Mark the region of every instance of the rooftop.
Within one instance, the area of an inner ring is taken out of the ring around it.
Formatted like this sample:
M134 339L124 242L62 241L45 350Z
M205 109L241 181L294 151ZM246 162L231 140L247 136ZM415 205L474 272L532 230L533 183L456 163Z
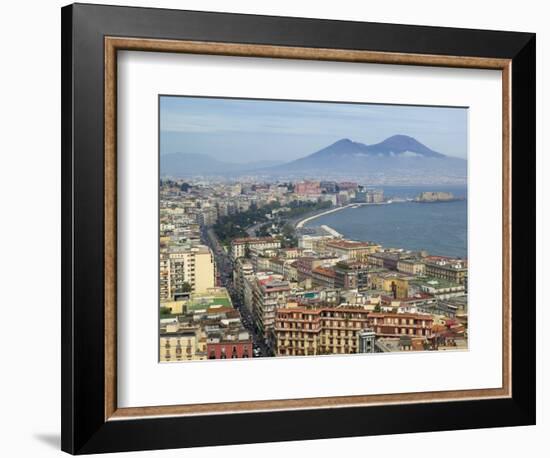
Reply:
M273 237L246 237L244 238L239 238L232 240L231 244L234 245L242 244L259 243L274 243L279 242L279 240Z
M394 313L376 312L372 312L368 317L375 318L383 318L387 317L396 318L413 318L420 319L433 320L432 316L428 314L410 313Z
M312 272L315 273L325 276L332 277L330 278L334 278L336 277L336 273L333 269L329 268L321 267L320 266L313 269Z
M205 292L192 294L190 298L187 302L187 310L189 311L214 308L234 308L229 295L225 288L211 288Z
M424 286L438 289L439 288L445 288L460 287L461 285L441 278L427 277L417 277L412 280L412 283Z
M344 240L334 240L326 243L326 247L331 247L345 249L353 249L368 248L374 246L375 244L368 242L364 242Z

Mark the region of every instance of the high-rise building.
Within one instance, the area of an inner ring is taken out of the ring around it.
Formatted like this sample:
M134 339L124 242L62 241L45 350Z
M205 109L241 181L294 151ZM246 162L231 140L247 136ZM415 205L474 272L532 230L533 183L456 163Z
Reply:
M254 275L254 271L253 266L251 262L245 258L238 258L235 262L233 272L233 284L238 298L244 303L244 285L245 279L250 278Z
M253 314L256 326L268 345L273 344L273 334L276 310L286 304L286 299L290 292L290 286L288 281L284 281L282 275L277 275L260 273L253 279L252 303Z
M216 224L218 217L218 213L216 207L212 206L208 207L202 209L197 218L198 222L201 226L211 226Z
M160 264L161 294L161 302L170 300L174 300L189 292L203 292L215 286L215 267L213 254L209 247L202 245L187 244L179 246L171 246L161 251ZM190 285L190 291L187 291L187 285Z
M160 302L164 302L171 301L172 299L171 277L170 272L170 261L168 256L166 253L162 253L160 257L160 278L159 282L160 298Z

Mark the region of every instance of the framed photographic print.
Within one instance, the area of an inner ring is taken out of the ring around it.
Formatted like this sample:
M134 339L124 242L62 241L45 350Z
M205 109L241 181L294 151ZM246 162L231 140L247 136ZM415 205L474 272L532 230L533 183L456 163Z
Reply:
M78 4L62 8L62 238L62 449L76 454L535 424L535 34Z

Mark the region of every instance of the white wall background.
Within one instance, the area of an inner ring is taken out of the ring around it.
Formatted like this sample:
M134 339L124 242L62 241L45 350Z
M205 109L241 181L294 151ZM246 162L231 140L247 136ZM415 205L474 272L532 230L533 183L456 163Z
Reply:
M60 402L60 57L60 7L65 3L53 0L5 3L1 7L0 28L2 48L2 70L0 74L0 112L2 129L0 135L0 202L2 213L0 228L0 426L0 454L4 456L54 456L59 454ZM431 453L443 453L448 457L476 456L481 452L490 451L493 456L516 457L547 449L550 431L549 400L543 385L548 382L549 340L542 337L543 303L550 300L549 293L544 298L541 286L545 279L541 260L550 256L549 244L543 241L544 230L550 227L548 214L549 186L542 183L543 178L550 175L550 162L543 157L543 114L550 106L548 91L543 88L545 57L550 47L550 33L547 26L548 15L543 2L535 0L513 1L493 1L465 0L443 4L436 0L389 0L385 2L359 2L351 0L306 2L283 0L264 2L241 0L140 1L132 0L131 5L337 19L524 31L537 32L538 86L538 276L538 426L529 427L267 444L224 447L221 451L212 448L151 452L151 456L168 457L173 456L208 457L221 452L226 457L273 456L307 454L311 456L341 456L345 454L421 457ZM108 0L109 4L128 4L115 0Z

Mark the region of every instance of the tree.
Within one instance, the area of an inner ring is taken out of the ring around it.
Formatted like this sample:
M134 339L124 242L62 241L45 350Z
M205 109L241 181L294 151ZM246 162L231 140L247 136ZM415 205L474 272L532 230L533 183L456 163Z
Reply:
M182 292L184 293L193 291L191 286L188 282L184 282L182 285Z
M283 239L282 244L283 248L292 248L297 246L298 242L295 232L295 227L291 224L288 223L283 226L282 231Z
M259 237L266 237L270 235L269 228L270 230L271 225L268 223L266 223L259 227L255 232L256 236Z

